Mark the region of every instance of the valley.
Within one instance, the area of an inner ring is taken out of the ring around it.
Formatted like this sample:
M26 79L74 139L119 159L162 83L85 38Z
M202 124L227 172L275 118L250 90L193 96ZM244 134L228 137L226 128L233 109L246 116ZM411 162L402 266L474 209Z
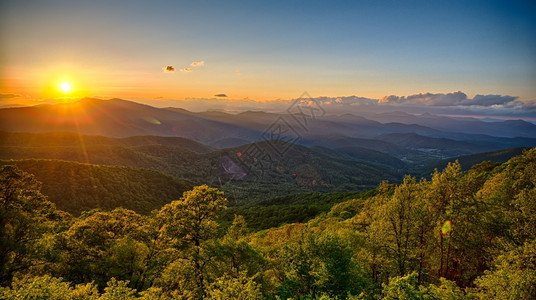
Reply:
M503 162L536 144L535 125L517 122L487 123L476 120L458 120L427 114L421 116L397 113L360 116L351 114L314 116L247 111L233 114L221 111L210 111L197 113L175 108L157 108L120 99L100 100L87 98L72 103L1 109L0 138L0 159L7 165L11 159L24 170L35 175L48 186L59 186L43 190L51 200L73 214L96 208L112 209L115 204L90 201L82 205L77 204L83 191L64 194L74 181L89 182L94 173L75 171L84 168L106 169L107 178L120 177L132 184L136 184L138 176L149 170L163 182L182 182L181 187L204 184L217 187L226 193L231 206L252 206L289 196L310 193L350 193L372 189L385 180L395 183L400 182L405 174L428 178L436 168L440 170L458 158L464 169L485 160ZM172 199L171 193L180 194L172 183L165 188L149 185L143 190L153 193L164 192L168 195L158 200L134 200L148 203L132 205L124 202L120 205L144 214ZM118 199L128 199L130 191L121 189L109 189L104 192ZM498 136L483 134L474 129L502 125ZM52 169L63 170L61 176L69 180L53 181ZM121 174L119 167L127 167L131 175ZM473 134L462 130L470 121ZM387 116L398 123L385 122ZM520 126L527 130L519 131Z

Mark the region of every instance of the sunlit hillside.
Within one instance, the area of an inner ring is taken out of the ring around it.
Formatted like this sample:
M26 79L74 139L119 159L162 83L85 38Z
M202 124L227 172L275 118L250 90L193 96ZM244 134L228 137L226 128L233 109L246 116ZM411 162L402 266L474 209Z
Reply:
M443 300L536 299L536 2L523 0L461 1L346 1L193 1L175 0L141 1L4 0L0 2L0 299L165 300L169 299L368 300Z

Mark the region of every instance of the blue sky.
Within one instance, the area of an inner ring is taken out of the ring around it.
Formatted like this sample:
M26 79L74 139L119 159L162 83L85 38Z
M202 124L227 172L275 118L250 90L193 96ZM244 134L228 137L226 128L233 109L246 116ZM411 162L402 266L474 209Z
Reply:
M307 90L311 95L333 97L354 95L377 99L388 95L407 96L420 93L449 93L462 91L471 98L478 94L509 95L526 102L536 100L536 3L532 1L215 1L7 1L0 3L0 37L2 41L0 60L0 93L36 99L56 97L53 86L63 79L71 81L77 96L117 97L132 99L171 99L204 98L223 93L234 99L272 100L294 98ZM172 65L176 72L163 72L162 67ZM203 66L191 67L192 62L204 62Z

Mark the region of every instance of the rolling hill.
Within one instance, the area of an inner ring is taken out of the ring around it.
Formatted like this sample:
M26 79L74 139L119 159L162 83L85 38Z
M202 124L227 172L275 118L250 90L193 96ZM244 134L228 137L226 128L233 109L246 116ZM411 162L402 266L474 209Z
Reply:
M148 214L154 209L160 208L166 204L181 197L183 192L192 188L193 184L188 181L172 177L155 171L143 169L117 166L104 166L57 160L30 159L26 160L0 160L0 165L14 165L25 172L35 175L36 179L43 183L42 192L60 209L77 215L84 211L100 208L106 210L111 210L117 207L122 207L133 210L139 213Z
M439 160L431 161L425 165L416 169L414 173L418 176L422 176L426 177L430 175L435 169L440 170L444 169L449 163L458 160L463 170L468 170L474 165L478 164L484 161L490 161L494 163L502 163L507 161L513 157L523 154L525 150L530 149L525 147L520 147L516 148L512 148L494 151L462 156Z
M259 132L240 126L210 120L189 112L167 110L120 99L104 100L86 98L76 102L52 105L40 105L31 107L11 108L0 109L0 130L15 132L74 132L83 134L113 137L124 137L145 135L183 137L191 139L207 144L211 141L225 137L256 136Z
M70 133L4 133L0 135L7 142L0 147L0 159L55 159L100 165L121 166L149 169L179 178L184 178L196 184L208 184L222 188L233 203L252 203L272 197L307 191L332 192L344 192L369 189L383 180L398 181L403 175L402 171L388 164L354 159L350 155L337 157L336 153L329 154L299 145L277 141L267 141L249 144L237 147L216 150L185 139L149 137L134 137L117 139L87 136ZM274 149L274 144L289 149L282 155ZM381 156L386 154L376 153Z
M120 138L139 136L179 137L220 149L238 146L274 138L266 138L270 130L277 127L279 121L284 120L286 126L285 131L295 136L294 143L310 146L320 146L333 149L343 147L361 147L393 155L400 159L404 157L411 159L407 152L415 152L415 145L399 145L390 135L397 134L402 135L407 134L433 138L443 138L440 144L448 144L450 148L443 156L456 156L513 147L530 146L536 145L536 125L523 121L486 122L475 119L457 119L427 114L413 115L402 113L394 113L360 116L349 114L320 116L313 118L305 114L273 113L258 111L247 111L233 114L221 111L192 112L179 108L157 108L121 99L103 100L86 98L77 102L52 105L0 109L0 130L10 132L71 132L83 134ZM415 153L420 159L412 159L420 162L422 157L427 155L426 150ZM163 141L156 141L159 145L174 146ZM429 158L437 158L437 154L431 153ZM336 141L350 139L342 143ZM454 142L458 145L450 147Z
M101 100L88 98L71 103L0 109L0 159L52 159L107 166L120 166L151 170L177 178L183 178L195 184L209 184L225 191L232 204L249 204L285 195L306 192L345 192L365 190L374 187L383 180L399 182L405 173L421 170L428 170L426 166L437 164L438 160L516 147L536 147L536 139L530 134L533 124L513 121L490 123L472 119L464 120L428 115L391 114L370 116L359 116L348 114L310 118L305 114L274 113L250 111L233 114L221 111L193 112L178 108L157 108L121 99ZM470 160L474 163L486 159L487 155L479 155ZM448 122L474 126L473 130L463 130L462 126Z

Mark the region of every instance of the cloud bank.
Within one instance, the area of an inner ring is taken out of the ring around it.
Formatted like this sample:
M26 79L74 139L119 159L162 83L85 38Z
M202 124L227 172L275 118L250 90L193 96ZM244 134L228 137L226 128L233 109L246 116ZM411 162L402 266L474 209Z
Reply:
M349 113L356 115L366 116L372 114L380 114L398 111L413 114L422 114L427 113L439 115L448 115L510 119L522 119L536 122L536 100L528 101L520 101L517 97L506 95L476 95L471 98L461 91L450 93L423 93L406 96L389 95L378 99L355 96L333 97L314 97L307 99L323 107L327 114L338 115ZM180 107L191 111L224 110L232 112L237 112L249 110L284 113L296 99L281 99L270 101L257 100L248 98L242 99L229 98L228 95L222 93L209 96L205 98L190 98L179 100L158 98L148 99L135 99L135 101L158 107ZM46 103L54 103L54 100L40 100L6 93L0 95L0 107L29 106ZM180 72L193 72L193 68L183 68Z
M459 106L477 106L486 107L497 106L514 107L522 104L522 102L517 101L517 97L498 95L475 95L472 99L467 97L465 93L458 91L458 92L443 94L444 93L435 94L429 93L406 96L398 96L394 95L386 96L378 100L378 104L394 104L413 105L446 107Z

